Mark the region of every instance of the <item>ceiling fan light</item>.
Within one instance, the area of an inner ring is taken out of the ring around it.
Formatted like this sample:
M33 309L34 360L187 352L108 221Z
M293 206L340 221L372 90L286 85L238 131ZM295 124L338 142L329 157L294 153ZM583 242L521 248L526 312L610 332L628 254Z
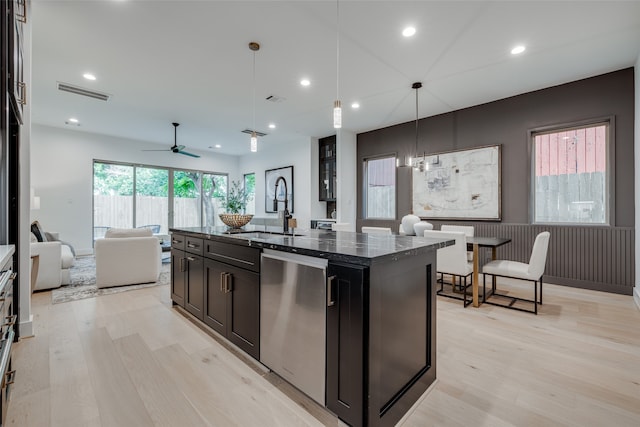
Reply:
M255 132L256 131L252 132L250 140L250 148L251 152L257 152L257 136Z
M337 100L334 102L333 117L333 127L337 129L342 127L342 116L341 101Z

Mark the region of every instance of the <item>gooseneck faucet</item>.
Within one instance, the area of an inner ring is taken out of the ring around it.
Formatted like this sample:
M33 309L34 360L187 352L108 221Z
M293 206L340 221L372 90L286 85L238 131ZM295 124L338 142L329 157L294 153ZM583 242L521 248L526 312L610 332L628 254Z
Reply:
M275 189L273 203L273 210L276 211L278 210L278 186L281 180L284 184L285 192L284 198L283 227L283 233L288 233L288 220L292 217L288 210L288 190L286 181L284 177L279 176L275 183Z

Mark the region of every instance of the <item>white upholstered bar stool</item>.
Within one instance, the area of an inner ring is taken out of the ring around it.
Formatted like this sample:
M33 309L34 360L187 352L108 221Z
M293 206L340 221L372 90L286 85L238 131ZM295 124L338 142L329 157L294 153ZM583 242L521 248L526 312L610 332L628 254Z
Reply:
M363 226L361 229L361 233L374 234L392 235L392 231L391 228L387 227L375 227Z
M494 260L484 265L483 270L483 302L516 310L529 312L537 314L537 308L538 304L542 304L542 293L543 275L545 267L550 236L550 232L546 231L538 234L535 239L530 259L528 264L520 262L507 260ZM532 300L497 293L496 286L496 277L504 277L517 279L534 283L534 299ZM486 287L486 274L492 275L492 292L490 297L496 296L510 299L509 304L501 304L491 301L487 298ZM534 302L534 310L527 310L513 305L518 301ZM538 298L538 283L540 284L539 299Z

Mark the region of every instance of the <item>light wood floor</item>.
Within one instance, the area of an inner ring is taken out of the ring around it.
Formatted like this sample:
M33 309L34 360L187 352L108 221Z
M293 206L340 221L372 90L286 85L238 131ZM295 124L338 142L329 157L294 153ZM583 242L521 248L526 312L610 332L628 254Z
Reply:
M36 336L17 343L13 359L17 374L8 411L7 425L20 426L292 426L339 425L336 419L271 375L243 362L222 345L171 307L168 286L121 293L51 306L49 291L32 296ZM631 297L545 285L545 301L538 316L486 305L476 309L446 298L437 299L437 382L402 425L408 427L445 426L640 426L640 314Z

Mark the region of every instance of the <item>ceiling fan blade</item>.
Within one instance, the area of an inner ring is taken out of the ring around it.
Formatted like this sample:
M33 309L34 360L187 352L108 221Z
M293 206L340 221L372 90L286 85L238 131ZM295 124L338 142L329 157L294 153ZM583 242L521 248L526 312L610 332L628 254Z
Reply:
M179 153L185 155L190 156L195 158L199 158L201 156L199 155L194 154L184 151L179 151Z
M140 150L143 151L171 151L171 149L142 149L144 150Z

